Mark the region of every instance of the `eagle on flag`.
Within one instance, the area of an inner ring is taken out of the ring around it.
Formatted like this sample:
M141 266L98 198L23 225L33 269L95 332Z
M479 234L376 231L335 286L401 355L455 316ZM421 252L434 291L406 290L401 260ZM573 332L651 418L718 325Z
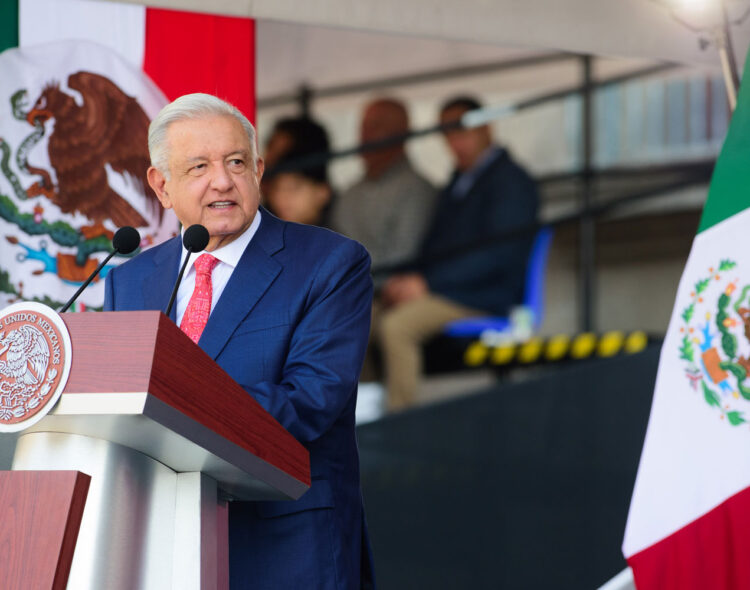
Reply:
M136 227L149 225L145 218L122 196L110 186L107 176L107 166L127 179L146 200L152 214L156 213L161 221L163 213L156 196L146 181L146 172L150 164L147 141L149 119L134 97L128 96L115 84L104 76L84 71L69 75L67 82L68 88L81 94L82 104L78 104L75 97L63 91L58 83L53 82L46 85L27 116L27 121L32 125L54 119L54 129L48 139L49 160L56 173L57 186L53 186L47 175L29 188L28 196L44 195L65 213L80 212L95 223L94 228L87 228L90 234L104 233L103 221L109 219L118 227L129 225Z

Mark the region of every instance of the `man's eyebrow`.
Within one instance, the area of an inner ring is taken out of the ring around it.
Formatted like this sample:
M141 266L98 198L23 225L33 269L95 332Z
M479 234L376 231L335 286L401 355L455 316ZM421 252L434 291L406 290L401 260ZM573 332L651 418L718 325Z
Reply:
M242 149L238 149L240 150L235 150L230 152L225 155L225 159L235 155L241 155L245 157L248 157L250 153L248 150Z
M237 155L241 155L245 157L249 157L251 151L243 149L237 149L239 150L234 150L224 155L224 159ZM205 161L209 159L207 156L201 155L186 158L185 163L191 164L197 162L201 162Z

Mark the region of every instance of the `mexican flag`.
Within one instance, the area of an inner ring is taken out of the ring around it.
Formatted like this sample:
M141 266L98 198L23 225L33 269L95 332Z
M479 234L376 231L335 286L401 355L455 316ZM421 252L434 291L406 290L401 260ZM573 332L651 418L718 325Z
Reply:
M661 354L650 418L630 508L623 548L638 590L750 590L750 360L750 149L750 62L748 58L735 112L714 172L702 218L677 293L675 305Z
M0 11L0 50L17 45L23 48L60 40L84 40L93 41L113 49L124 59L147 74L170 100L191 92L204 92L214 94L234 104L252 121L255 113L255 27L252 19L159 9L123 2L92 0L2 0Z
M252 20L146 8L140 5L86 0L4 0L0 4L0 66L0 260L0 308L19 300L37 300L56 308L62 305L108 252L114 230L128 224L141 232L143 250L176 234L179 225L171 211L164 213L144 179L148 161L146 138L148 123L168 100L189 92L209 92L234 103L250 118L254 119L254 25ZM90 286L79 300L78 309L101 307L103 299L103 280ZM112 265L124 260L114 257ZM102 279L111 266L103 268Z

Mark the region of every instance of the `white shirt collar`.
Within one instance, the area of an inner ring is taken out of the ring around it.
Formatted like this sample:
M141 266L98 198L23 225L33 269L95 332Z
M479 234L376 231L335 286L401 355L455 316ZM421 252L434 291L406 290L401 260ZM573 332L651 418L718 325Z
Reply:
M220 261L234 268L236 267L245 250L256 233L261 223L261 214L259 209L255 215L249 227L243 233L230 243L215 250L209 253ZM196 259L205 252L192 253L186 272L190 272ZM182 263L187 252L183 247L181 258ZM185 228L183 228L182 233L184 235Z

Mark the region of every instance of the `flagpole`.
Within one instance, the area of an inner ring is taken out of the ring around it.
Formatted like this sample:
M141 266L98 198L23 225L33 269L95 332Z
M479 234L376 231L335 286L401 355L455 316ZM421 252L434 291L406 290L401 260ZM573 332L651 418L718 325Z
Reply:
M731 113L736 107L740 78L731 37L731 25L742 23L750 14L750 8L738 19L732 22L729 17L726 0L703 0L699 3L693 0L652 0L666 7L673 19L695 33L708 35L708 38L700 37L699 42L700 49L705 49L710 45L714 45L718 51L729 105Z
M733 79L730 61L729 52L725 46L719 46L719 54L721 62L723 75L730 109L731 113L735 111L737 100L737 88Z
M737 94L739 86L739 75L731 38L730 25L725 0L720 0L722 16L722 23L717 29L715 37L715 42L718 49L731 113L735 110L737 101Z

